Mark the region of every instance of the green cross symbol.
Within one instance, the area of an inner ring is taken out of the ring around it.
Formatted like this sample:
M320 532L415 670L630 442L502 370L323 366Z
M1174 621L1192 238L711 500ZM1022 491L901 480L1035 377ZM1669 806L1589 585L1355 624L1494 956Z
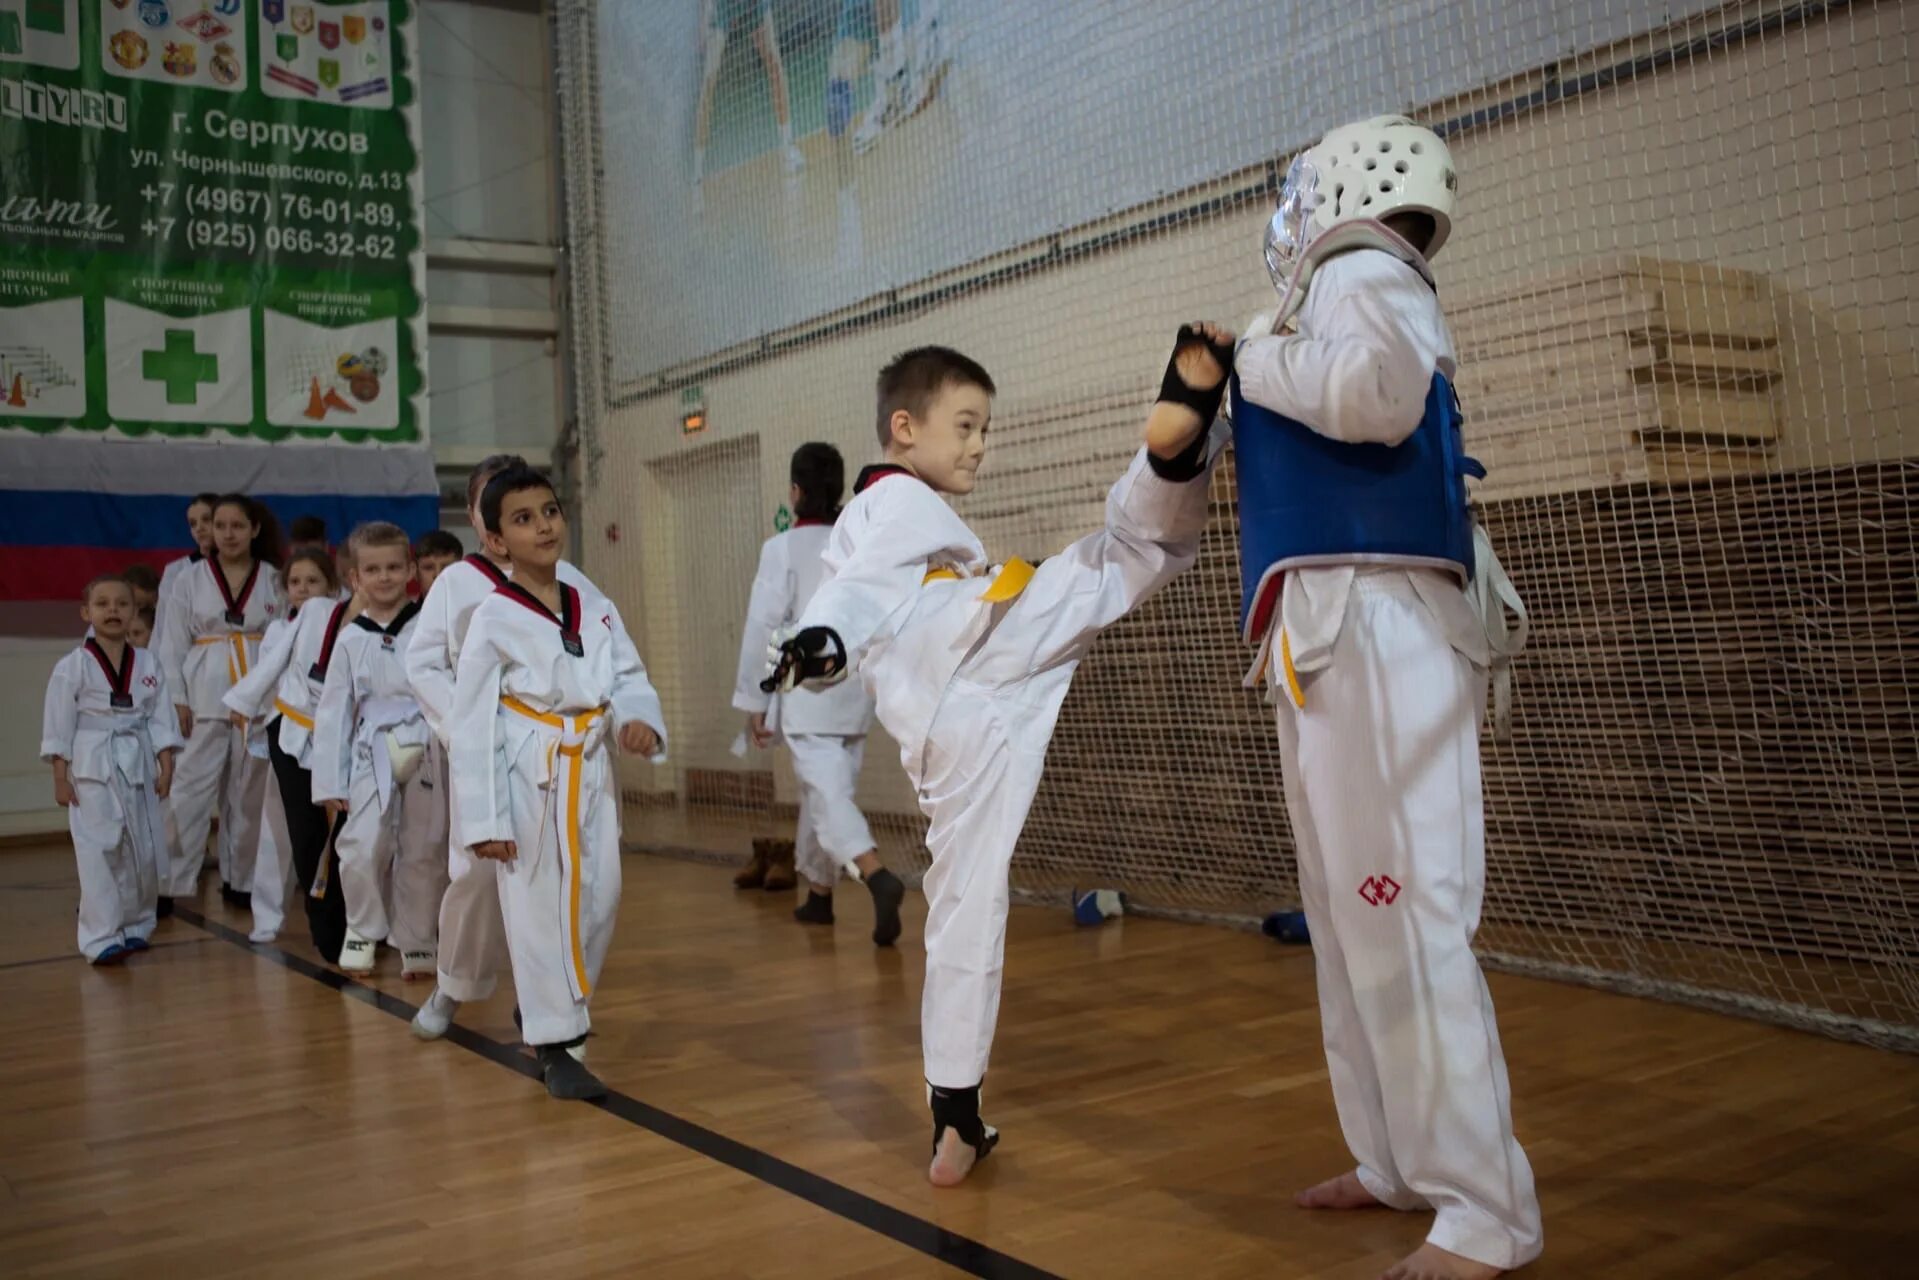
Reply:
M149 350L142 353L142 369L145 380L165 382L167 403L185 405L197 404L198 384L216 382L219 377L217 355L196 353L193 331L186 329L167 329L164 350Z

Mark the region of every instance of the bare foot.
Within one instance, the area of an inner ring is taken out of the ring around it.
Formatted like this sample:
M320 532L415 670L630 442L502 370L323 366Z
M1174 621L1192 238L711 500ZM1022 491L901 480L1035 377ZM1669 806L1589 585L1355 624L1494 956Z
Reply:
M1349 1171L1298 1193L1296 1197L1297 1206L1308 1209L1349 1210L1383 1207L1380 1201L1366 1189L1355 1172Z
M1426 1243L1384 1273L1382 1280L1491 1280L1503 1274L1503 1269L1462 1257Z
M980 1153L953 1128L948 1128L942 1134L927 1174L930 1183L940 1187L956 1186L967 1178L980 1158ZM994 1131L988 1126L987 1133L996 1137ZM987 1151L992 1148L989 1140Z

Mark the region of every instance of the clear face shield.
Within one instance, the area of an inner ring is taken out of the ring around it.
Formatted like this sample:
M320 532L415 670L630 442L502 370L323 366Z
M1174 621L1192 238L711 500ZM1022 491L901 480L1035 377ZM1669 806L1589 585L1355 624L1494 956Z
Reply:
M1284 295L1307 243L1309 222L1323 200L1318 190L1319 175L1316 168L1303 152L1290 165L1265 235L1264 256L1275 287Z

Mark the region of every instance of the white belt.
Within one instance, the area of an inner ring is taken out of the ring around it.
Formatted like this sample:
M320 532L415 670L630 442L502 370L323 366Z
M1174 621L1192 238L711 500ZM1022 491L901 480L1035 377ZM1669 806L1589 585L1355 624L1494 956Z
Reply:
M130 784L144 785L152 781L155 753L144 719L94 712L80 712L76 719L76 732L94 732L108 734L115 770Z
M360 704L355 733L355 748L367 751L373 766L377 792L383 809L390 803L397 767L402 784L410 779L420 757L417 749L398 762L393 755L393 747L424 749L426 739L424 715L417 701L410 696L390 695L366 699ZM417 722L421 729L418 733L401 735L393 732Z

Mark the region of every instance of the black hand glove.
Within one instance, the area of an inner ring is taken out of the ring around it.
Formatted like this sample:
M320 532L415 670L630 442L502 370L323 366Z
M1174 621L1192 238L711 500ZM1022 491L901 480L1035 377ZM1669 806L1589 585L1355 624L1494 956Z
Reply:
M805 682L833 683L844 677L847 663L844 644L836 632L826 627L810 627L801 630L777 646L774 668L767 678L761 681L760 688L765 693L787 692Z

